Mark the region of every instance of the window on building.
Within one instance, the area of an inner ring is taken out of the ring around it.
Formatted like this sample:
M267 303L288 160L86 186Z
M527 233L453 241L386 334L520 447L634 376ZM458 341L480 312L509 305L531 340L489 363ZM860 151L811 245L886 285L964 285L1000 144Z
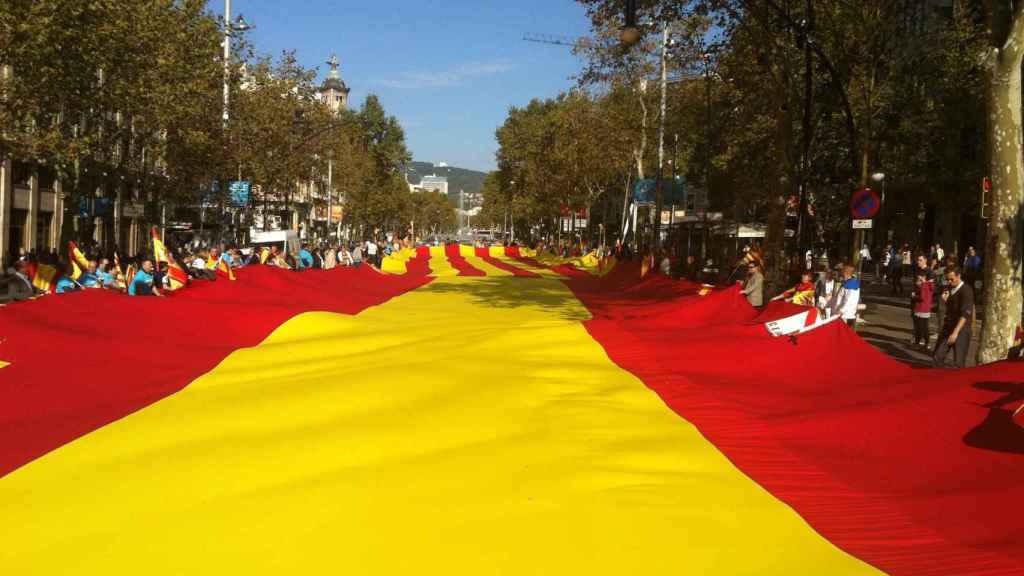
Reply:
M54 250L57 248L51 245L50 240L50 234L53 218L53 213L49 212L39 212L38 217L36 231L36 240L35 246L39 249Z
M50 166L41 166L39 169L39 188L45 190L53 190L55 179L55 172Z
M13 164L12 171L12 178L14 186L25 187L29 186L32 173L32 166L28 163L15 161Z

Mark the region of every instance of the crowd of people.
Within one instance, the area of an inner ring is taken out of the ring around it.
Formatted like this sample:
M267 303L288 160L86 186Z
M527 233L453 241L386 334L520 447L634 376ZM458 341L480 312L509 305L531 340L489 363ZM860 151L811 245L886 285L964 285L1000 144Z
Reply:
M876 259L866 245L861 251L862 270L873 270L876 283L886 282L891 288L891 295L905 295L904 279L910 279L911 283L915 282L916 270L926 267L931 269L931 277L941 278L944 270L950 267L960 268L964 282L974 287L981 278L982 259L973 246L969 247L963 257L959 258L956 254L947 254L940 244L933 245L927 250L913 250L907 243L899 247L887 245Z
M369 238L361 242L333 245L304 243L295 250L282 249L284 245L203 247L189 244L175 250L164 249L154 234L154 255L143 254L121 261L116 252L104 256L96 246L87 246L82 253L73 244L67 257L52 253L19 252L6 278L9 300L23 300L50 292L58 294L89 289L112 289L134 296L159 296L195 281L216 281L219 277L234 278L234 270L258 264L296 271L367 265L380 269L384 257L421 242L390 235L385 239ZM816 308L822 319L837 316L854 329L861 311L862 272L873 270L875 283L888 283L894 296L905 295L904 278L910 278L909 304L913 335L909 344L927 350L931 343L931 318L938 318L933 354L936 365L943 365L951 351L956 366L965 366L974 314L974 282L980 277L981 259L972 246L961 260L936 245L915 255L908 246L887 246L876 259L865 245L859 270L849 263L817 265L810 255L798 284L771 299ZM677 260L666 252L650 264L663 274L711 284L720 280L719 271L710 260L702 266L693 255ZM736 271L747 269L739 289L748 302L759 309L766 303L763 263L757 247L747 247ZM553 244L538 244L537 250L571 258L596 251L599 258L613 255L624 261L634 256L628 244L590 246L576 238ZM52 271L42 285L37 279L44 268Z
M975 312L975 282L980 279L981 259L972 246L961 260L955 255L945 253L940 244L915 254L906 244L898 249L888 245L875 260L866 245L861 252L861 272L874 269L875 283L887 283L893 296L907 297L913 334L907 345L931 352L936 367L945 366L951 353L956 367L966 367ZM845 263L832 268L824 267L812 272L813 259L807 258L807 268L798 285L775 297L798 304L814 306L823 317L841 316L843 321L855 328L861 305L862 275L853 265ZM749 302L756 307L762 305L763 281L762 271L757 261L750 261L742 289ZM932 318L936 318L936 339L932 341ZM904 279L910 279L909 295L904 286ZM807 296L813 288L813 296Z
M206 247L196 244L166 250L167 256L161 256L163 243L155 238L153 251L122 259L116 251L106 254L95 245L85 245L81 251L72 243L67 255L50 252L36 252L21 250L11 257L12 264L0 280L6 282L8 300L19 301L46 294L63 294L80 290L101 289L116 290L132 296L164 296L167 292L196 281L215 281L220 277L234 279L234 270L254 265L270 266L290 270L330 269L341 266L357 267L365 264L379 269L384 257L410 244L409 240L392 240L390 236L387 240L370 238L363 241L336 245L302 243L298 249L289 251L281 245L239 247L235 246Z

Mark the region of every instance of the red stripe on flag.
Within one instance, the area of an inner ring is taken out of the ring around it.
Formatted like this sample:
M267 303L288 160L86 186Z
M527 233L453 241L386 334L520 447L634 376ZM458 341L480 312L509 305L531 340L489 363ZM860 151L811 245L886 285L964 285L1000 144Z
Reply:
M445 245L445 254L452 267L458 271L458 276L486 276L485 272L474 267L465 260L460 253L460 246L456 244Z
M518 277L539 278L540 274L517 267L493 257L490 254L489 248L483 247L477 247L475 250L475 255L483 260L487 263L499 269L509 272Z
M4 360L12 363L0 372L0 476L76 438L176 392L212 368L237 348L255 346L285 321L300 313L312 310L353 314L429 282L428 277L383 275L366 266L294 273L262 266L241 269L244 281L199 283L168 298L128 297L114 291L94 290L44 298L15 306L0 307L0 321L4 334ZM74 350L75 370L60 377L53 377L54 350ZM82 322L82 309L99 319L126 318L118 329L109 322ZM157 353L153 351L178 351L187 342L187 353ZM177 322L145 320L173 316Z
M763 329L762 322L779 318L756 314L731 288L700 299L683 294L666 297L664 287L619 279L625 272L613 270L608 283L595 279L572 279L568 283L595 316L585 326L617 363L635 373L675 411L695 425L746 474L791 506L825 537L848 552L888 572L912 574L1024 574L1019 545L1019 522L1011 507L1020 500L1019 480L1024 476L1024 434L1008 431L1006 408L987 407L1024 381L1024 364L1007 362L964 371L916 371L881 354L842 323L830 323L797 339L773 338Z

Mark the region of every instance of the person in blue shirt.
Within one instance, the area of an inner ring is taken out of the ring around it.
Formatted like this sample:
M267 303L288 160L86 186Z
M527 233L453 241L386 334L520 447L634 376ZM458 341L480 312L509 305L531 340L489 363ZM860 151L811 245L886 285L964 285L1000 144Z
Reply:
M81 289L81 286L69 277L67 273L69 265L62 266L62 272L63 272L56 282L55 293L60 294L73 292Z
M107 269L109 265L105 260L104 263L98 267L96 274L100 282L101 287L106 288L115 288L117 284L117 279L115 275Z
M308 245L303 245L299 252L299 256L298 260L299 264L299 269L303 269L312 268L314 264L314 260L312 254L308 250Z
M153 271L153 264L151 260L144 260L140 269L136 272L128 289L129 296L147 296L152 295L159 296L163 296L158 287L155 285Z
M968 249L963 262L963 278L964 282L973 287L981 272L982 260L972 245Z
M97 270L97 263L94 261L90 261L89 264L88 269L82 273L77 282L84 288L102 288L102 283Z

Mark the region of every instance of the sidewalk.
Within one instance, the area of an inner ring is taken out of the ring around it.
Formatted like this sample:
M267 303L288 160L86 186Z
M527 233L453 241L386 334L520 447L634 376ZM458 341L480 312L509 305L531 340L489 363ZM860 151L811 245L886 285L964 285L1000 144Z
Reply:
M938 330L937 318L934 312L931 321L929 348L925 350L910 343L913 335L912 321L909 304L911 289L910 283L904 279L904 296L891 296L891 286L884 284L874 284L872 274L868 273L863 276L862 291L862 302L868 307L863 313L857 327L858 334L865 340L889 356L916 367L932 367L932 353L934 349ZM968 354L968 366L974 365L980 330L980 314L972 332L971 347ZM947 361L952 361L952 353Z

